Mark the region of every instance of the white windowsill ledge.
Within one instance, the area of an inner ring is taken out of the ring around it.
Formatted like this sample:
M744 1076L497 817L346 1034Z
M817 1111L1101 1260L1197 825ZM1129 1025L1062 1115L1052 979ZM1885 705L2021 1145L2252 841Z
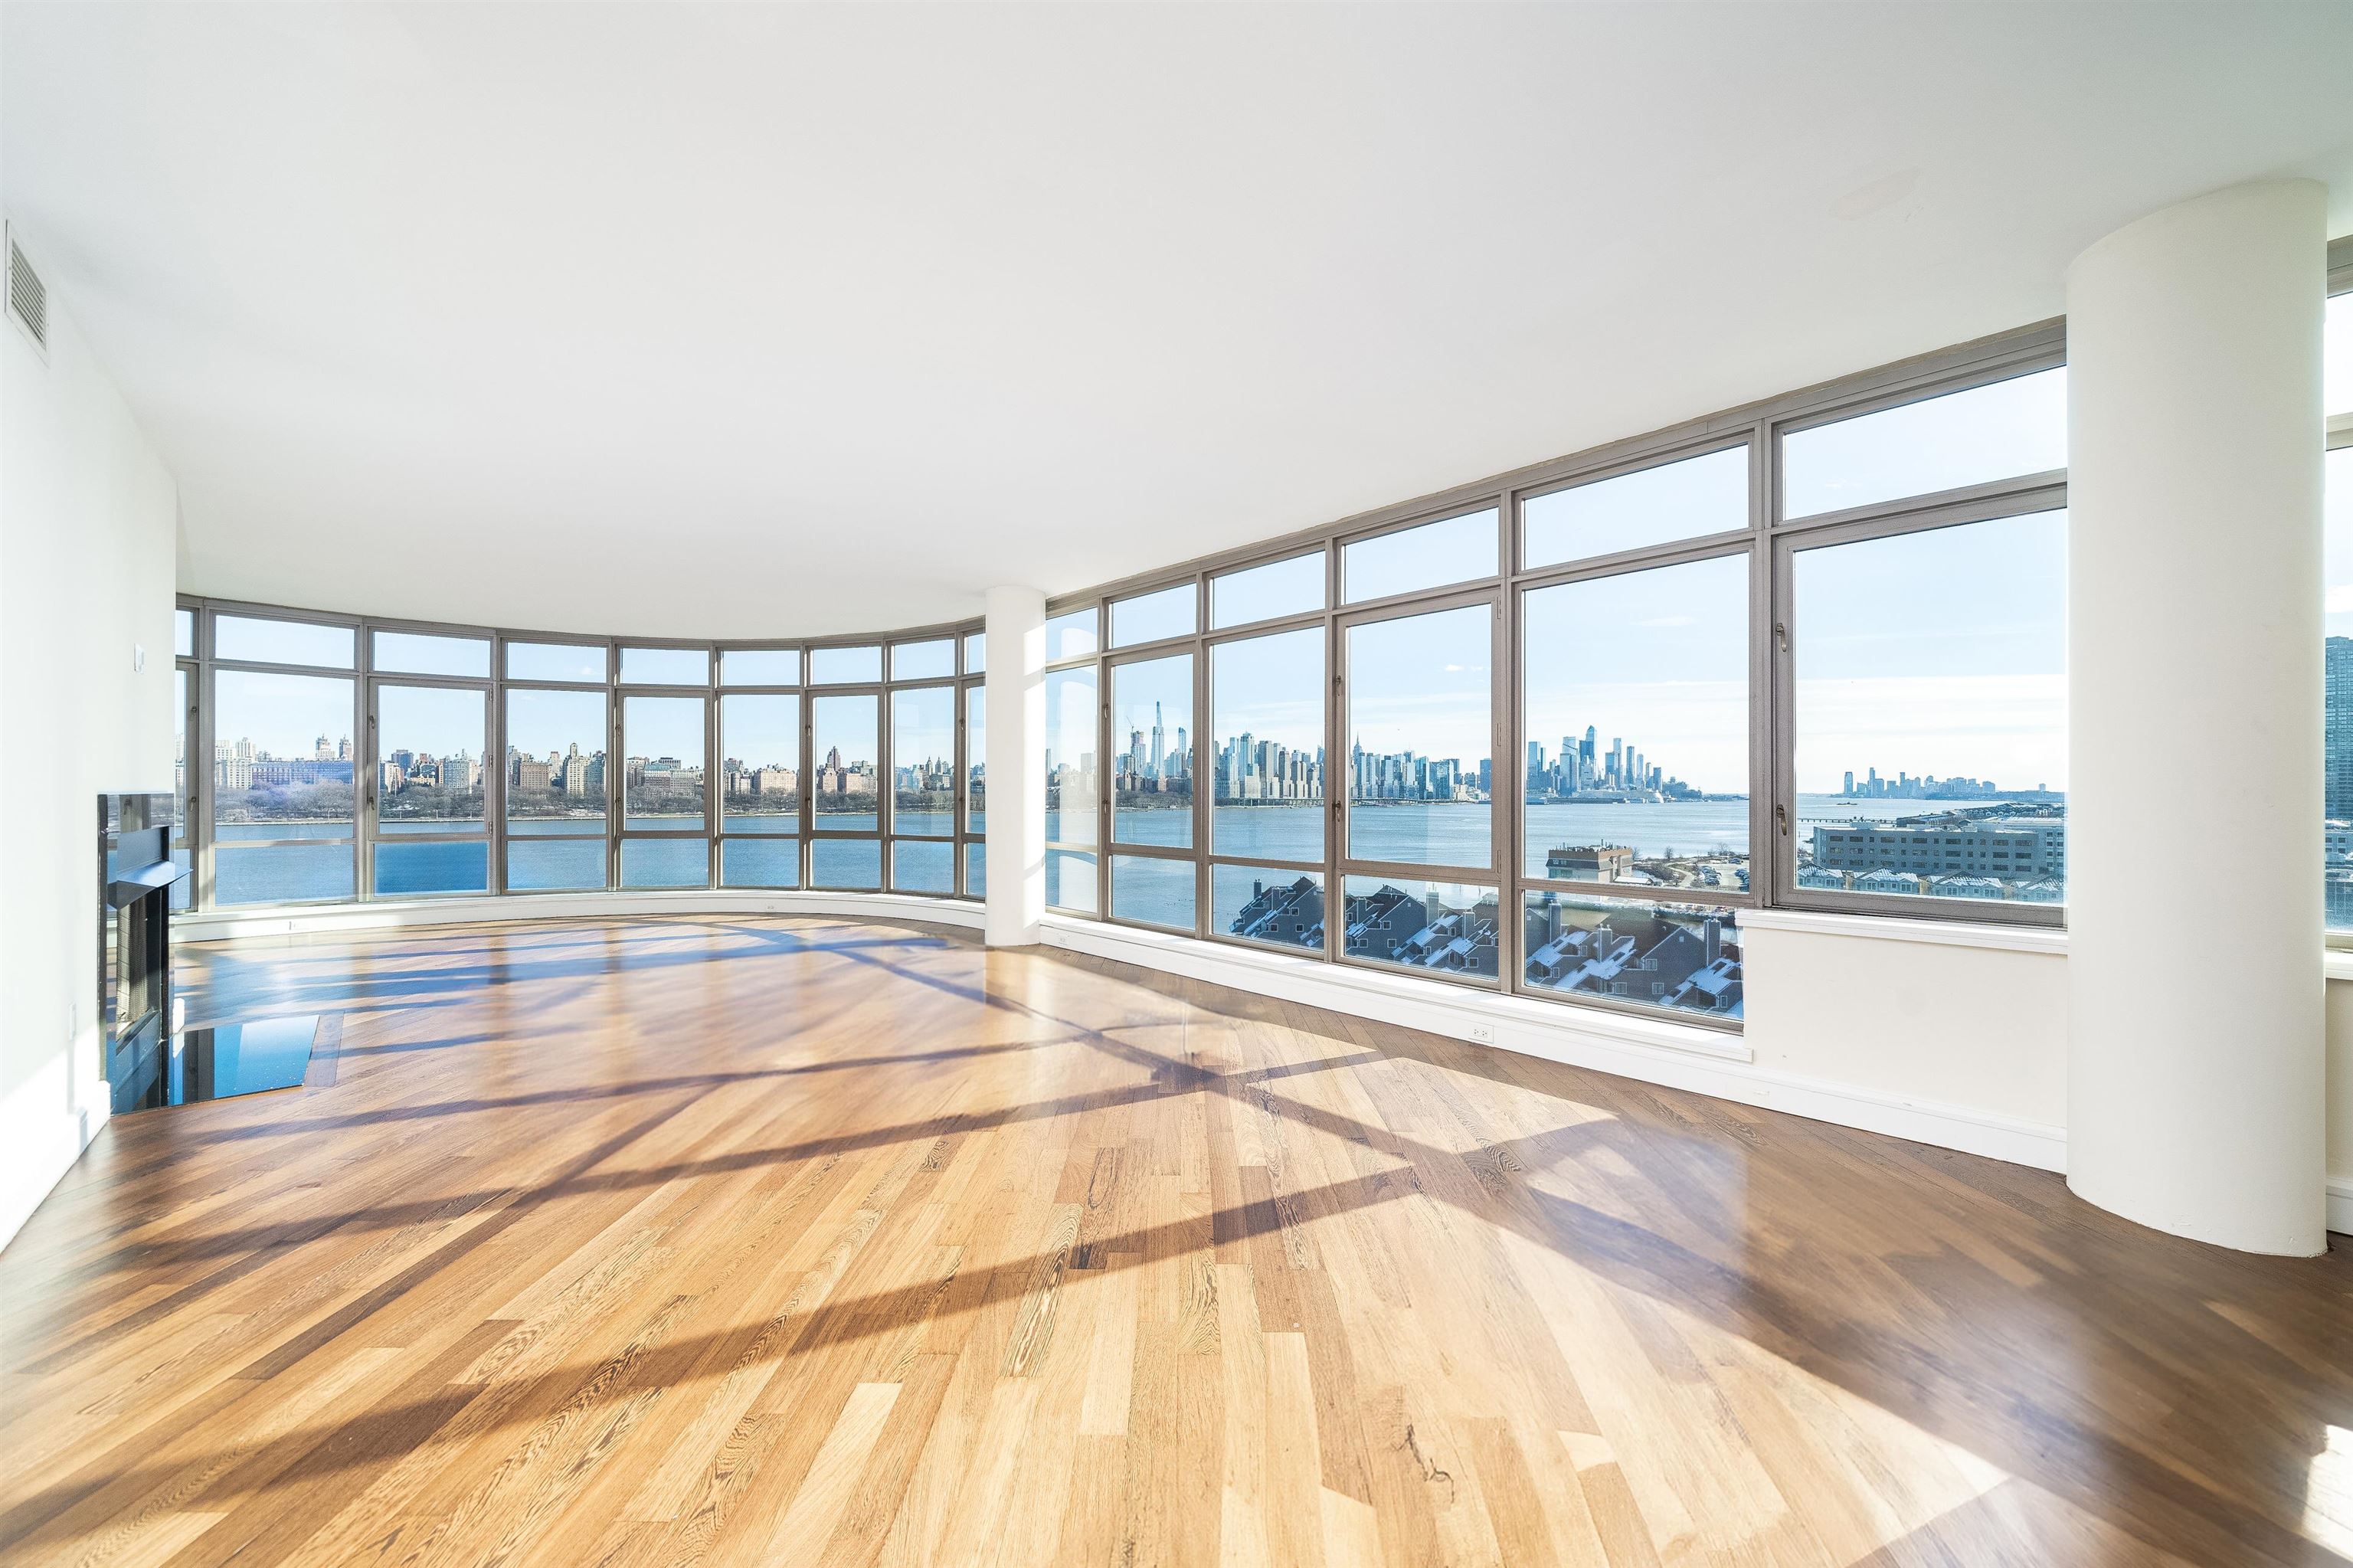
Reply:
M450 896L288 907L216 910L172 916L174 939L192 941L444 925L592 917L698 914L798 914L901 919L979 929L985 923L984 906L976 901L882 894L780 890L709 890L521 894L493 896Z
M2026 927L2003 924L1920 919L1882 915L1856 915L1783 909L1745 908L1737 912L1737 925L1744 929L1798 932L1890 941L2063 955L2067 951L2065 930L2061 927Z

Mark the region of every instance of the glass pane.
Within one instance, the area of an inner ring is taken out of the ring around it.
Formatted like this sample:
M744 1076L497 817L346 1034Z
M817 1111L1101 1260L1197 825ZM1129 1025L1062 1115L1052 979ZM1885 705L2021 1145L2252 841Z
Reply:
M628 684L680 685L702 686L710 684L710 654L704 648L623 647L620 652L620 683Z
M1045 658L1049 663L1098 652L1097 610L1093 606L1050 618L1045 623Z
M879 683L882 680L882 655L880 644L849 647L816 648L809 651L810 680L816 683Z
M1217 644L1211 650L1211 695L1216 772L1211 842L1217 853L1319 862L1324 855L1325 678L1324 630L1315 627Z
M1742 1018L1742 965L1736 912L1730 909L1577 897L1548 890L1524 894L1525 984L1534 989L1605 998L1672 1011L1730 1019Z
M966 721L965 741L967 769L966 817L968 832L985 832L986 776L986 686L976 684L964 688Z
M702 832L707 806L703 768L706 705L702 698L634 695L623 699L624 789L625 829ZM629 863L625 853L625 875Z
M353 752L350 737L353 709L353 682L348 678L292 675L222 670L216 673L214 821L216 839L349 839L354 832ZM353 890L350 857L345 854L335 886L277 894L290 898L349 896Z
M511 892L590 889L601 889L607 885L606 842L600 839L545 839L529 836L512 836L508 843L506 889ZM542 831L539 824L511 828L511 834L521 835Z
M481 690L385 684L376 686L377 832L440 832L481 826L484 815L483 757L485 752L487 694Z
M2063 366L1785 435L1781 446L1785 518L1802 517L2066 467L2066 372Z
M1342 550L1343 602L1354 603L1497 575L1498 567L1498 509L1490 508L1348 544Z
M2330 929L2353 929L2353 446L2328 452L2325 461L2324 528L2325 631L2324 775L2325 919ZM2340 302L2353 297L2340 296L2331 302L2332 326L2348 319Z
M374 853L374 885L376 895L390 895L487 892L489 846L484 841L406 842L396 839L378 842Z
M875 831L879 827L877 698L871 694L821 696L812 700L813 750L813 794L816 826L821 831Z
M952 638L893 644L892 651L892 680L896 681L945 677L955 675L955 644Z
M955 832L955 688L949 685L896 690L892 694L893 796L892 833L950 837Z
M894 841L892 852L892 886L897 891L945 895L953 892L955 846L951 841Z
M1348 631L1349 858L1396 863L1478 866L1492 864L1490 785L1492 606L1476 604L1458 609L1356 625Z
M1348 875L1345 880L1345 955L1383 965L1493 981L1499 977L1499 906L1496 891L1491 887Z
M539 642L510 642L506 644L506 673L509 679L601 683L607 680L607 649L603 645Z
M2066 710L2066 514L2053 511L1795 553L1792 585L1799 885L1881 894L2059 903L2064 885Z
M2324 335L2324 411L2330 417L2353 413L2353 292L2330 297L2326 307Z
M1192 757L1191 753L1193 657L1187 653L1117 665L1113 669L1113 838L1120 842L1187 847L1192 843Z
M1189 583L1112 603L1111 609L1112 646L1121 647L1192 634L1197 629L1197 585Z
M176 608L174 614L174 655L183 658L193 658L195 653L195 611L186 608Z
M1325 552L1318 551L1240 570L1210 579L1210 625L1213 630L1248 624L1254 621L1321 610L1325 607Z
M798 685L801 681L801 654L797 649L733 649L721 652L721 683L724 685Z
M1048 850L1045 863L1046 903L1053 908L1086 915L1096 914L1096 863L1093 853L1079 851Z
M1523 507L1525 563L1529 568L1744 528L1748 525L1748 450L1744 446L1630 472L1527 499Z
M372 634L372 668L378 672L485 679L491 674L489 640L396 631L378 630Z
M967 633L963 639L964 672L970 674L984 673L986 667L986 632Z
M1195 925L1196 872L1193 861L1116 854L1112 857L1112 912L1115 917L1192 932Z
M1096 841L1096 815L1099 799L1096 767L1097 676L1092 666L1047 673L1045 680L1046 768L1045 834L1049 842L1091 844Z
M172 837L174 842L184 841L187 835L188 767L187 750L190 672L175 668L174 715L174 760Z
M607 810L606 774L607 722L607 695L603 691L546 691L517 688L506 691L506 814L511 824L525 821L550 824L533 831L593 832L604 821Z
M355 662L356 633L353 627L220 615L214 618L215 657L221 660L350 669Z
M794 888L799 886L800 872L799 839L786 837L723 838L721 847L723 885L733 887Z
M628 889L703 888L709 885L708 842L701 837L625 838L621 846L621 886Z
M349 899L354 895L353 850L350 842L240 846L236 841L257 836L250 826L230 824L217 830L215 858L216 906L227 906Z
M879 839L816 839L811 845L812 887L854 891L879 891L881 884L881 846Z
M1740 555L1537 589L1525 596L1524 871L1527 876L1746 890L1749 882L1747 560Z
M735 694L720 700L723 789L722 827L726 833L797 833L799 823L800 698L790 694Z
M987 881L985 844L977 841L966 843L965 850L965 896L981 899L986 896Z
M1218 863L1212 866L1212 932L1321 955L1325 945L1324 881L1320 874Z

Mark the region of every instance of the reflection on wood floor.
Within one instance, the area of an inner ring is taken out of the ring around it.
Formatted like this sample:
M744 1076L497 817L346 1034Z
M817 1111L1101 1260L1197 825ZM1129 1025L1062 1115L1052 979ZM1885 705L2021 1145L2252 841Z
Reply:
M2145 1232L2072 1200L2055 1177L1047 951L988 953L961 934L811 918L719 917L481 927L190 950L191 1022L309 1012L339 1015L304 1089L121 1118L2 1255L0 1554L12 1563L2329 1563L2353 1554L2353 1257L2252 1259Z

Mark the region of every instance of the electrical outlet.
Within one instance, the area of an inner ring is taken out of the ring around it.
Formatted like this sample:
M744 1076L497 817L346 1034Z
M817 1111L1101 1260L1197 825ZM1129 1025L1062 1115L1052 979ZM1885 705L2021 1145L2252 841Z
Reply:
M1468 1036L1472 1043L1489 1045L1495 1044L1495 1029L1492 1022L1479 1022L1469 1024Z

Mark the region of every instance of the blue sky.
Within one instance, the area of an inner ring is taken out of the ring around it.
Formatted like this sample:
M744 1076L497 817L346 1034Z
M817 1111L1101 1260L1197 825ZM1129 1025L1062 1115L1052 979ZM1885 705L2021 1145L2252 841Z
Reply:
M732 757L752 768L778 767L799 768L800 698L786 694L733 694L720 699L721 758Z
M377 685L378 753L384 758L401 748L438 758L461 751L477 758L486 755L487 694L478 689L381 684Z
M902 690L892 694L893 761L895 766L909 766L934 759L953 764L955 754L955 694L953 687L939 686Z
M1799 790L1817 793L1840 788L1844 770L1976 777L2012 788L2063 788L2066 776L2066 514L2054 511L1795 553L1792 626L1796 663L1796 761Z
M671 757L697 766L702 754L703 703L700 698L626 695L622 700L623 757Z
M529 756L543 758L551 753L562 754L576 744L586 756L606 749L607 743L605 722L606 698L602 692L566 692L516 689L508 691L505 706L510 744Z
M1188 744L1193 743L1195 727L1192 715L1193 659L1188 653L1137 662L1113 667L1113 757L1126 750L1131 732L1143 731L1146 756L1139 760L1147 761L1155 702L1159 703L1166 746L1173 750L1176 744L1176 729L1185 728Z
M1744 554L1539 589L1526 596L1524 621L1527 738L1543 743L1547 763L1558 756L1563 736L1595 726L1597 764L1620 736L1673 777L1714 793L1747 791L1747 561Z
M879 734L876 696L870 694L816 695L811 698L812 766L821 766L829 751L838 747L845 765L861 763L871 766L877 761Z
M1323 700L1328 683L1324 667L1324 632L1320 626L1218 644L1212 651L1211 673L1214 731L1210 745L1221 748L1232 738L1244 733L1312 753L1325 745Z

